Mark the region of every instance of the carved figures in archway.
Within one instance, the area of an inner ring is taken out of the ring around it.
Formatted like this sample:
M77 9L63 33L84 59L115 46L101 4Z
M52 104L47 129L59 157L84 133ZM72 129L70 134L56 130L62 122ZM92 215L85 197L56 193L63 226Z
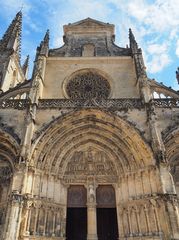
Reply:
M78 181L79 178L84 184L87 180L87 177L93 175L91 176L96 176L96 179L100 180L109 181L111 182L115 181L115 177L117 176L117 172L114 164L110 158L104 151L96 149L94 147L90 147L88 148L83 150L77 151L74 152L67 165L67 167L64 176L65 181L70 182ZM92 191L92 184L91 186L91 193Z

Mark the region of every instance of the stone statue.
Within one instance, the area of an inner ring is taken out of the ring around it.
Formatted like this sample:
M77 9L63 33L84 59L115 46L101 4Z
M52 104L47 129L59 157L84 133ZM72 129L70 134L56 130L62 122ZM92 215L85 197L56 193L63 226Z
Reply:
M90 203L94 203L95 201L95 190L93 185L91 183L89 186L89 201Z

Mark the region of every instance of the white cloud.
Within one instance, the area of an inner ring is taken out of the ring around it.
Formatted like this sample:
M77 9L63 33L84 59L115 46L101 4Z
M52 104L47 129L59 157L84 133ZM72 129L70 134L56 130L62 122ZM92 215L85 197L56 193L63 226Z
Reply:
M67 2L69 6L69 8L64 11L63 10L61 4L59 4L59 1L55 0L50 1L44 0L44 1L52 14L51 15L49 24L52 35L52 46L55 47L59 47L61 46L57 44L62 44L62 38L63 34L62 30L62 26L71 22L79 21L80 20L89 17L101 20L103 20L107 19L107 17L111 12L110 8L105 3L105 1L92 0L77 0L79 1L73 0L67 0Z
M148 45L147 49L148 53L153 54L151 55L156 54L161 54L166 52L168 47L167 43L159 44L155 44L157 43Z
M165 54L167 53L163 53L158 55L153 55L153 56L150 62L147 63L148 69L149 72L152 73L156 73L162 71L163 69L164 68L170 64L171 63L171 59L170 59L169 55Z
M152 4L147 3L143 1L137 0L133 0L135 1L129 1L128 8L128 10L131 16L132 16L138 21L143 24L145 24L149 26L151 30L159 32L168 31L169 31L174 28L178 28L179 22L179 16L178 11L179 13L179 7L178 0L168 0L162 1L164 0L157 0Z
M52 0L51 2L44 0L52 13L51 15L50 26L52 38L52 47L60 47L62 44L62 39L63 33L61 27L69 22L75 22L87 17L91 17L102 21L115 23L117 31L117 39L120 45L125 46L128 42L128 29L131 27L138 43L140 47L142 47L146 61L146 64L148 68L148 72L153 73L161 72L167 65L171 63L171 59L169 55L170 43L171 40L177 37L179 21L179 7L178 0L164 0L166 1L157 0L152 3L150 3L144 0L92 0L66 0L70 7L63 12L61 6L57 0ZM113 4L113 11L108 5ZM167 38L162 35L167 33ZM55 8L51 7L55 5Z
M171 86L172 88L173 89L177 91L179 90L179 85L176 79L176 77L172 82L171 80L172 84Z
M12 19L18 11L22 10L24 15L28 15L28 14L32 7L31 2L30 4L29 0L19 0L17 3L17 0L6 0L1 2L1 15L5 16L8 20L12 20Z

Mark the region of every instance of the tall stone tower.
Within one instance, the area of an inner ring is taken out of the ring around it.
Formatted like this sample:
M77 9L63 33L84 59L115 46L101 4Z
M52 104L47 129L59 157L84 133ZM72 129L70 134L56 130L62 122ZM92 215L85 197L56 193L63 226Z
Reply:
M129 47L123 48L115 45L114 25L88 18L78 22L64 26L64 45L56 49L49 49L49 30L45 35L37 50L31 79L27 80L28 57L22 67L20 61L20 43L22 15L19 11L0 42L0 81L1 85L0 106L0 238L4 240L46 240L107 240L135 240L179 239L179 216L178 211L179 175L179 93L148 78L141 51L131 30L129 30Z

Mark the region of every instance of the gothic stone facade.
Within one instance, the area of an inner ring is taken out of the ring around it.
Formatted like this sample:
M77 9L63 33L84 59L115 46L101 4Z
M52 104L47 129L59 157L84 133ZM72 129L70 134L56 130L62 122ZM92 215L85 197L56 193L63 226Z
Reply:
M147 77L141 50L138 46L131 29L129 32L129 47L123 48L115 46L114 25L97 21L89 18L75 23L64 26L64 45L56 49L49 49L49 32L47 31L43 40L37 49L33 72L31 79L27 81L28 57L23 65L20 64L20 46L22 15L19 11L0 41L0 84L1 88L0 99L0 239L7 240L46 240L80 240L118 240L135 240L179 239L179 215L178 210L179 174L179 93ZM157 94L164 98L154 98Z

